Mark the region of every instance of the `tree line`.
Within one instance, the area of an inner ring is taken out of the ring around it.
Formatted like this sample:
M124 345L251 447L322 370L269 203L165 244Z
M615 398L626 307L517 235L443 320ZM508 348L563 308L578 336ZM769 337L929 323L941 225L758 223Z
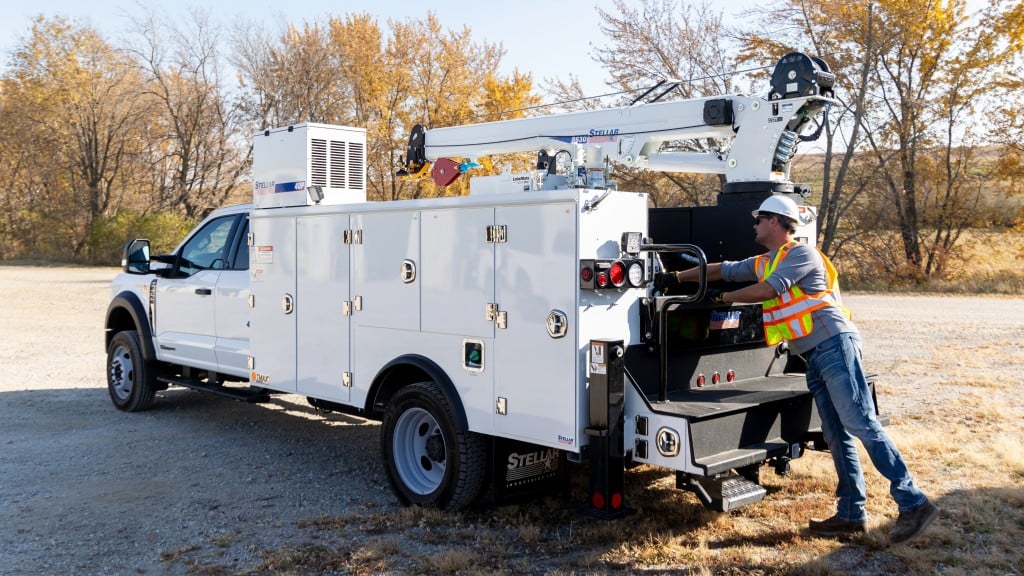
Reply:
M1024 1L996 0L971 14L965 0L865 0L825 3L803 0L779 0L730 24L713 4L670 0L616 0L607 11L598 8L602 29L590 52L606 73L606 84L615 96L587 100L577 78L548 79L537 86L528 70L502 74L503 46L474 38L469 28L446 29L433 14L382 23L367 13L335 15L269 30L251 21L223 27L199 9L176 21L147 10L131 19L117 44L89 25L56 16L39 15L11 53L0 85L0 260L28 258L111 263L125 238L143 234L165 250L209 210L250 196L251 134L265 128L309 121L359 126L367 128L367 193L371 201L465 193L464 181L447 189L394 176L412 124L443 126L557 111L629 104L636 94L660 79L675 79L675 88L664 98L679 99L740 92L766 94L769 66L792 50L823 57L837 75L836 97L819 140L797 164L815 192L807 201L819 207L820 245L833 256L870 254L874 264L913 283L943 276L966 228L1021 225L1024 125L1021 103L1024 42ZM721 184L716 177L638 172L623 169L616 172L619 188L647 192L656 206L711 203ZM716 152L726 143L705 140L673 143L675 147Z

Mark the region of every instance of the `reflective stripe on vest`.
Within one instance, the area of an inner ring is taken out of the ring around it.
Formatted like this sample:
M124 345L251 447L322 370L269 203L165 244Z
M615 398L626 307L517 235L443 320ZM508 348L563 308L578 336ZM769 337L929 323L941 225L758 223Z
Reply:
M825 291L811 295L805 294L795 283L788 291L762 303L763 309L763 326L766 343L771 346L785 340L791 340L807 336L814 330L812 312L831 305L838 306L847 318L851 317L850 312L842 305L840 300L837 273L829 259L819 250L826 272L826 283L828 287ZM790 241L779 249L774 258L770 259L766 256L755 257L754 265L758 279L762 282L771 275L792 248L800 244L794 241Z

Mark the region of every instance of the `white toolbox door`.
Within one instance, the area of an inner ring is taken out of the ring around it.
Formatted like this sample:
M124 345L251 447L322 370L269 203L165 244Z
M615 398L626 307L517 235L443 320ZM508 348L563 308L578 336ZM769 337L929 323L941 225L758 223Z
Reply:
M252 218L250 223L254 244L250 249L250 274L253 305L251 312L252 383L279 390L294 392L296 388L296 319L295 308L300 305L296 297L296 272L295 219L290 217L275 218Z
M424 210L422 222L423 247L420 274L423 303L422 318L422 331L482 338L492 338L494 334L494 321L487 318L487 305L494 302L494 244L487 242L486 228L494 223L494 207Z
M312 397L346 403L350 397L351 386L344 383L344 374L350 370L350 316L344 313L345 303L349 301L350 253L344 242L345 231L349 228L349 216L345 214L301 217L297 222L298 277L297 286L297 393Z
M505 328L497 327L495 333L496 406L504 407L505 413L495 415L495 427L500 436L519 439L542 445L572 450L578 447L576 419L578 398L583 391L577 389L576 269L576 224L575 203L496 207L495 224L506 226L506 242L496 244L496 300L505 317ZM553 313L563 313L567 321L568 331L561 337L552 337L548 331L548 316Z
M416 331L420 329L420 283L416 281L403 282L403 267L408 261L418 268L420 256L420 240L419 211L397 211L391 212L352 214L351 225L359 240L352 247L352 298L354 305L352 321L357 326L366 326Z

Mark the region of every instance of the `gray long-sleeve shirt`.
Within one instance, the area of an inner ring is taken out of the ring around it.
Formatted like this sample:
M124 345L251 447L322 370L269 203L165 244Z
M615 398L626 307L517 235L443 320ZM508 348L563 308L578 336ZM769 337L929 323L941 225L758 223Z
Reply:
M804 244L799 244L793 247L778 266L766 280L779 294L786 292L795 284L806 293L812 294L819 293L827 289L827 276L824 262L816 249ZM839 307L827 306L812 312L813 330L809 335L788 342L793 353L802 354L814 348L818 344L834 335L842 333L858 333L856 326L844 315ZM758 281L755 266L755 257L735 262L727 261L722 263L722 279L731 282L741 282ZM778 251L770 251L767 256L773 259Z

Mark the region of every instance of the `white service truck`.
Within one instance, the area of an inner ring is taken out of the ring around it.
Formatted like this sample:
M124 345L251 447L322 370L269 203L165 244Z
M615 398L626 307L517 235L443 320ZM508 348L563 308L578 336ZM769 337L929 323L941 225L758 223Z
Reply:
M147 240L129 241L106 317L109 396L122 411L144 410L167 386L186 386L259 403L277 392L304 395L317 408L350 412L381 421L381 448L387 477L401 502L456 509L543 485L571 463L590 463L590 512L612 518L630 510L623 500L624 466L640 462L676 471L678 487L695 492L706 506L726 511L764 497L757 475L766 462L781 471L819 436L819 421L796 357L764 347L760 306L723 306L703 301L706 280L686 292L659 295L650 281L660 267L754 254L749 212L771 193L800 195L788 177L796 143L821 124L835 80L822 60L791 53L776 66L768 99L734 95L435 129L414 128L401 172L413 177L429 174L442 187L476 166L477 157L506 152L538 152L537 170L472 178L470 196L384 202L365 200L365 131L312 123L264 131L254 136L253 204L214 211L169 255L151 257ZM609 170L614 165L724 175L725 185L717 206L649 211L647 195L616 190ZM731 144L709 152L671 151L666 143L709 138ZM803 237L813 243L813 212L808 208Z

